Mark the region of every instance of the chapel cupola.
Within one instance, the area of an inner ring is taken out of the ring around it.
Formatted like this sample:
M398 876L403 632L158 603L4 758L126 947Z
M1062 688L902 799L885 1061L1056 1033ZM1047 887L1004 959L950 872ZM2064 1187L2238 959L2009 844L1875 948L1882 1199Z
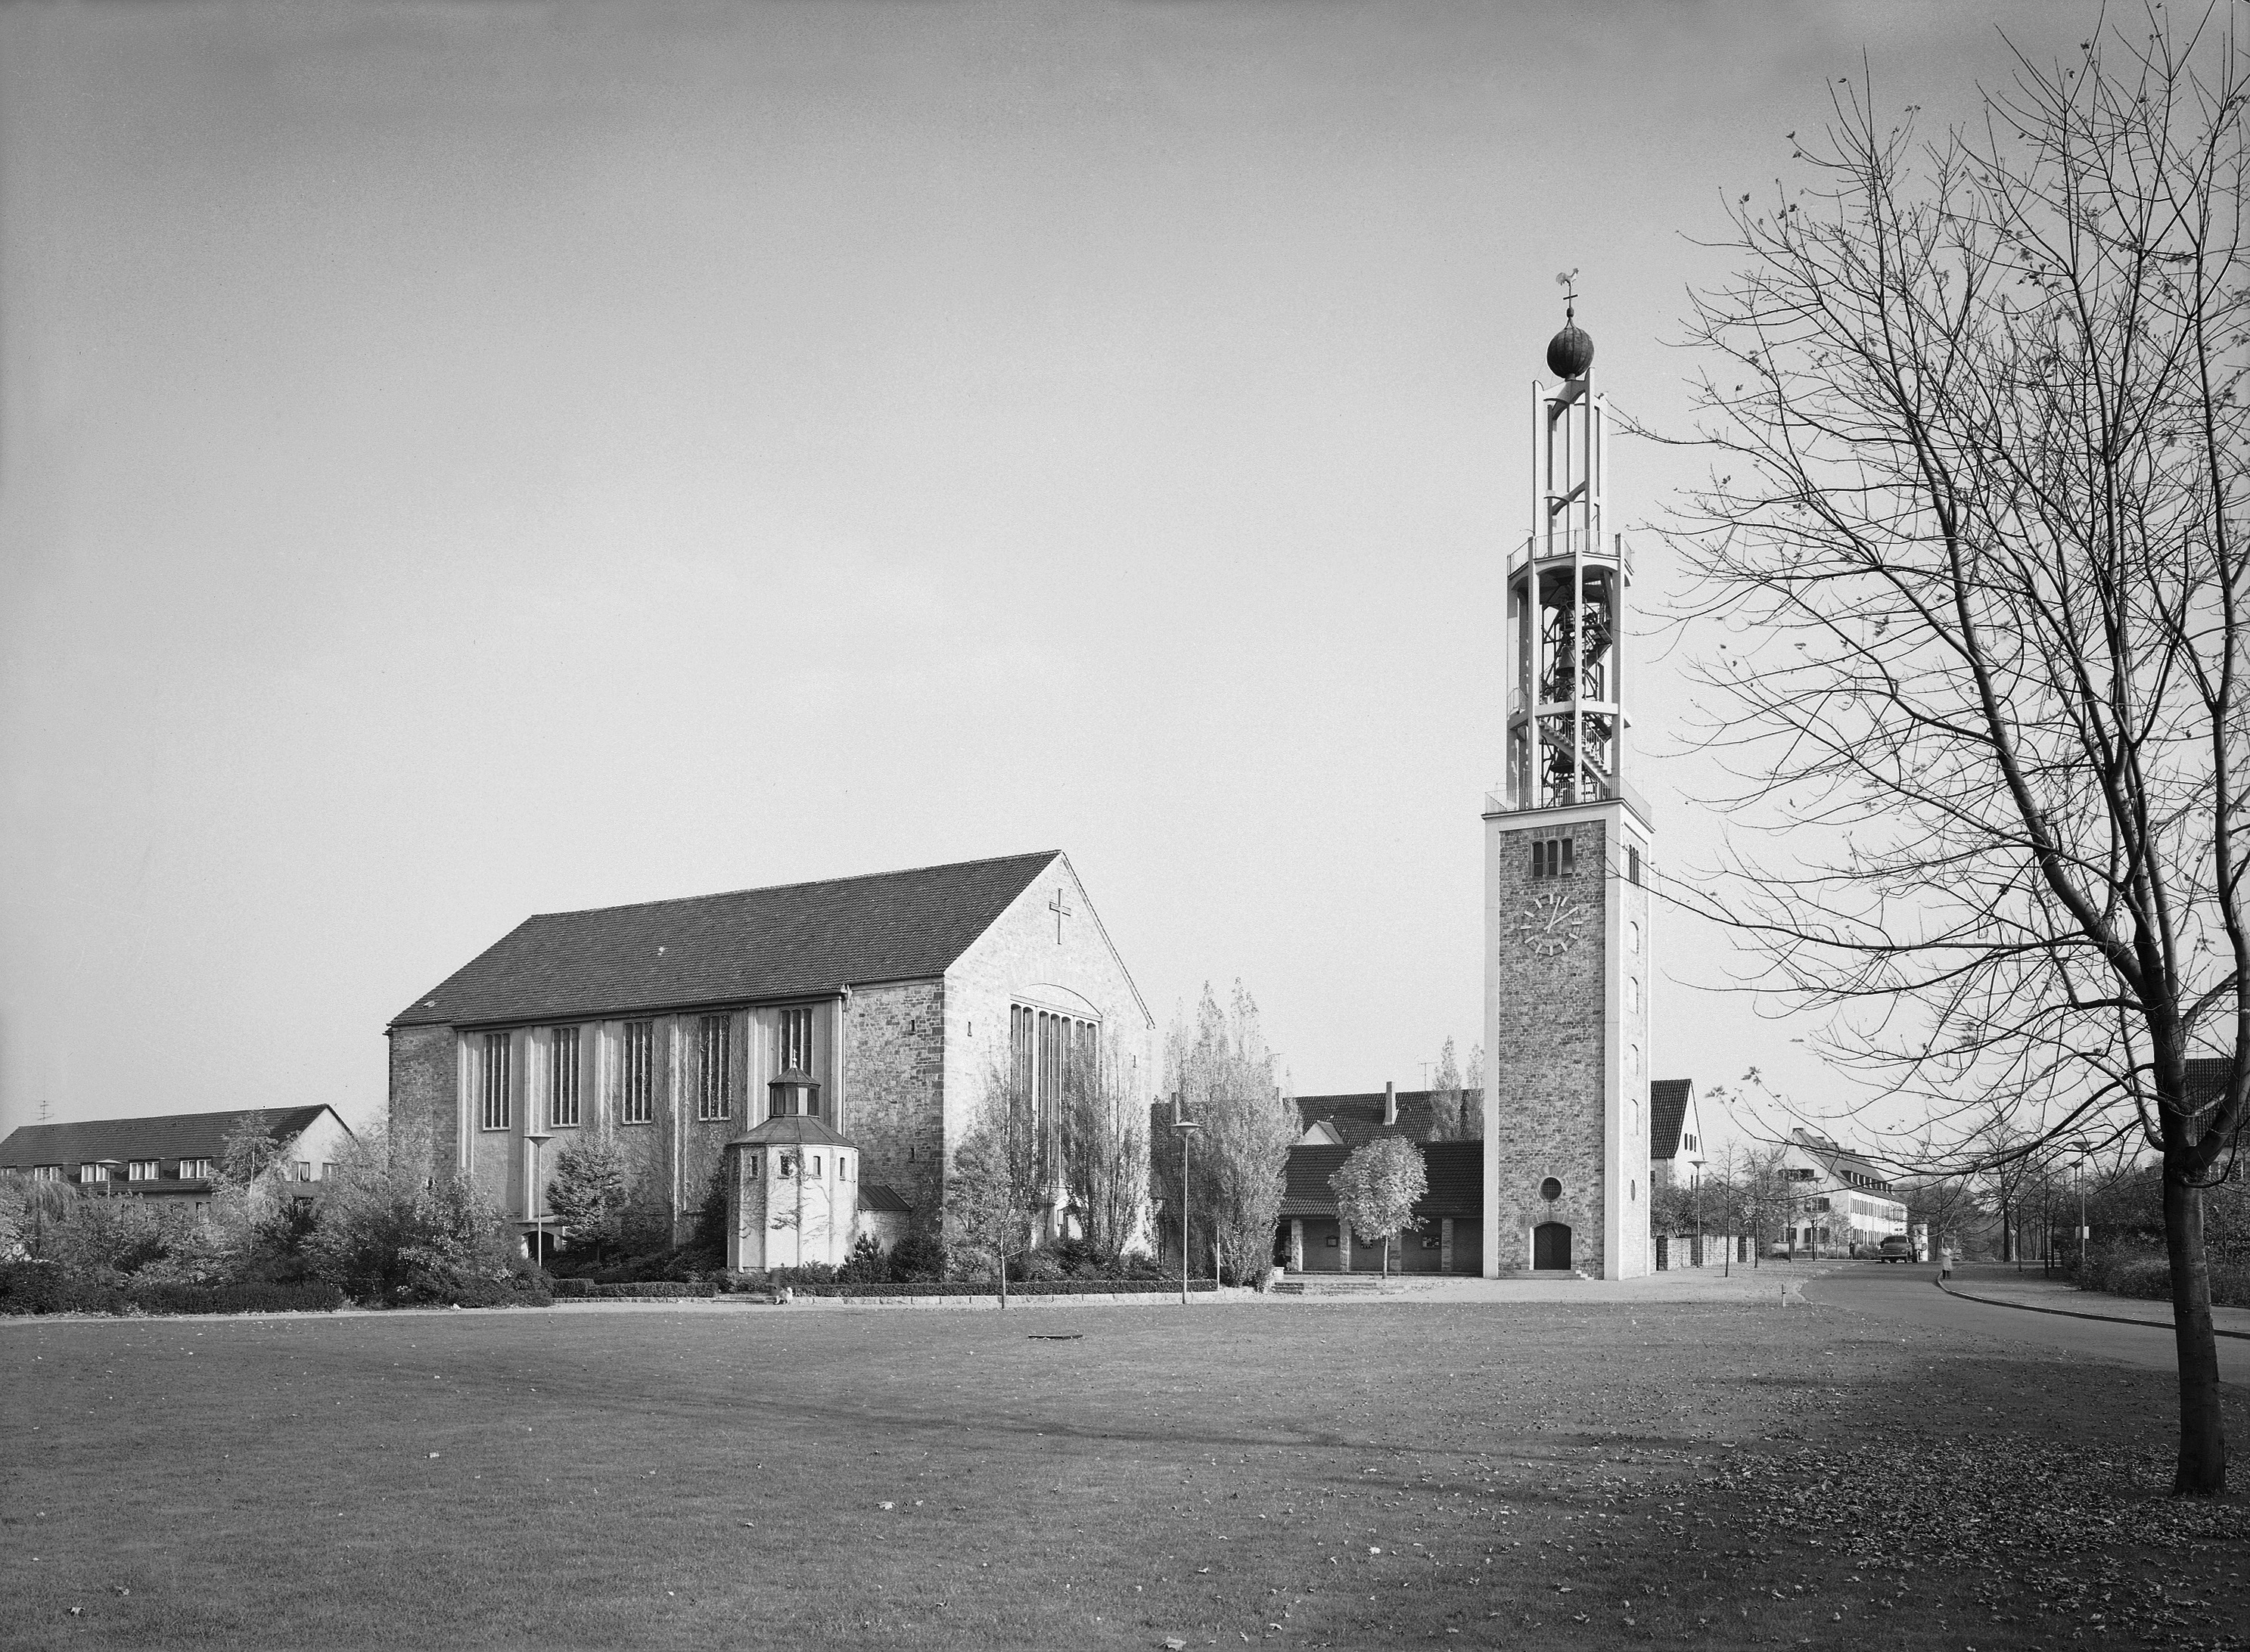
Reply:
M1529 537L1508 561L1504 674L1508 685L1506 802L1521 811L1625 798L1622 767L1625 717L1620 643L1631 568L1621 535L1610 530L1606 518L1606 403L1592 389L1593 341L1576 324L1573 275L1565 273L1566 322L1546 346L1546 364L1560 385L1533 384L1533 516Z

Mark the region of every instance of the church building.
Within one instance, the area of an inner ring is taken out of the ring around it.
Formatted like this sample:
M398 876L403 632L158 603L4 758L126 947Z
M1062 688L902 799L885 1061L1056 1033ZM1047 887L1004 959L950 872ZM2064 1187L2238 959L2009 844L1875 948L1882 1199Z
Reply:
M910 1222L935 1222L951 1153L995 1084L1018 1078L1045 1111L1057 1107L1070 1063L1097 1059L1142 1112L1155 1084L1154 1022L1065 854L1042 853L530 918L403 1010L388 1026L392 1130L426 1135L436 1172L466 1172L527 1231L540 1215L554 1156L573 1137L601 1133L627 1149L639 1203L684 1239L716 1174L730 1191L729 1265L753 1268L843 1259L861 1232L891 1243Z

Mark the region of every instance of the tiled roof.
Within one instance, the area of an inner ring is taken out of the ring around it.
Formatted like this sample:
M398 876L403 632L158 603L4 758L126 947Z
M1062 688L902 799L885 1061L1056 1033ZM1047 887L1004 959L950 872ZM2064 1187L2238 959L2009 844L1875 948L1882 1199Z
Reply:
M1419 1143L1429 1187L1413 1210L1417 1217L1435 1218L1482 1215L1482 1142L1471 1140ZM1353 1149L1342 1146L1294 1146L1289 1152L1280 1217L1333 1218L1336 1213L1336 1199L1329 1180L1341 1168Z
M1349 1146L1385 1136L1402 1136L1418 1141L1428 1140L1432 1125L1433 1091L1398 1091L1398 1124L1384 1125L1384 1095L1382 1091L1295 1098L1303 1127L1323 1122L1329 1123ZM1469 1093L1471 1115L1480 1132L1481 1091Z
M862 1182L859 1189L859 1209L864 1212L885 1214L911 1214L912 1206L894 1189L885 1185Z
M395 1017L391 1026L498 1023L832 995L848 985L940 976L1059 855L1053 850L1001 858L615 907L534 916Z
M781 1143L802 1146L822 1146L851 1148L853 1144L817 1117L801 1114L788 1114L773 1117L733 1139L729 1145L744 1144L763 1146Z
M20 1126L0 1143L0 1164L24 1167L55 1164L71 1167L87 1162L192 1159L220 1160L225 1142L246 1120L261 1114L268 1132L279 1141L293 1140L328 1110L324 1104L284 1109L244 1110Z
M1857 1186L1868 1192L1889 1194L1896 1192L1886 1173L1874 1162L1800 1126L1791 1132L1795 1145L1817 1160L1832 1180L1846 1186Z
M1649 1086L1650 1128L1650 1156L1653 1161L1674 1159L1679 1151L1692 1083L1690 1079L1651 1080Z

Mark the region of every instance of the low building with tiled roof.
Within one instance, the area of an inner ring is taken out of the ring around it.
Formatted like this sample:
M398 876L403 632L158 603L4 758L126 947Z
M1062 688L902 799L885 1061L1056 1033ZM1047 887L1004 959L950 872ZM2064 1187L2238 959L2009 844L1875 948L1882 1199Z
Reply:
M308 1198L329 1175L352 1133L331 1106L317 1104L289 1108L239 1110L23 1125L0 1142L0 1172L24 1174L38 1180L66 1181L90 1194L186 1201L199 1208L213 1192L231 1143L253 1130L266 1138L280 1174Z
M1418 1142L1428 1187L1412 1212L1421 1226L1391 1242L1387 1270L1392 1272L1438 1272L1474 1275L1481 1270L1482 1145L1474 1139ZM1356 1242L1340 1219L1330 1180L1354 1149L1342 1145L1299 1145L1290 1148L1275 1248L1275 1261L1296 1272L1385 1272L1383 1246Z
M599 1133L625 1146L641 1201L666 1212L682 1236L722 1166L734 1195L739 1242L743 1210L794 1206L794 1201L742 1198L757 1128L779 1117L818 1118L849 1147L787 1154L790 1173L858 1179L855 1199L831 1187L818 1202L861 1214L829 1222L823 1244L840 1260L858 1231L902 1231L901 1212L935 1220L946 1163L991 1084L1019 1080L1050 1120L1080 1063L1104 1063L1142 1106L1153 1085L1153 1020L1065 854L1040 853L532 917L403 1008L389 1025L392 1126L428 1135L434 1168L466 1173L528 1227L538 1215L555 1158L573 1138ZM766 1256L763 1238L740 1254Z
M1481 1091L1400 1091L1388 1084L1383 1091L1307 1096L1294 1099L1304 1129L1298 1140L1304 1146L1356 1146L1364 1141L1395 1135L1418 1141L1480 1138L1483 1130Z

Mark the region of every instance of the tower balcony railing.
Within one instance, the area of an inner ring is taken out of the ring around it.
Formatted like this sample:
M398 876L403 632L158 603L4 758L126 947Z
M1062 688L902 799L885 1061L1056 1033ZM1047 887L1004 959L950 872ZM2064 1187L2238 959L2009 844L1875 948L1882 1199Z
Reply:
M1581 783L1582 795L1570 803L1524 802L1517 788L1510 785L1508 793L1510 806L1517 810L1615 801L1624 802L1646 824L1654 825L1653 809L1643 794L1621 777L1609 778L1588 773Z
M1607 535L1608 544L1602 543L1604 536L1580 530L1557 530L1552 533L1531 534L1509 555L1508 570L1511 575L1536 560L1543 563L1563 561L1582 554L1588 561L1620 563L1629 577L1633 572L1632 549L1621 533Z

